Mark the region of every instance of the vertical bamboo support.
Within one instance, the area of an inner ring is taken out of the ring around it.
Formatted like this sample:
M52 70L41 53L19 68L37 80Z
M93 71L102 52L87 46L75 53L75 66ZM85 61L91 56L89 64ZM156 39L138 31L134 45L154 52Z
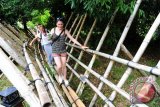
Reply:
M35 87L36 85L37 90L41 103L42 106L45 107L50 107L51 105L51 101L48 94L46 88L45 90L44 84L38 74L29 56L25 47L26 46L26 42L25 44L24 42L23 49L26 59L27 63L28 63L31 74L35 82Z
M126 37L132 23L135 17L140 5L142 1L143 0L137 0L136 4L135 5L134 10L131 15L125 27L120 39L113 54L113 56L118 56L120 49L121 44L122 44ZM111 70L114 63L114 61L110 61L106 70L103 76L106 78L107 78ZM99 90L101 90L103 86L103 82L101 82L98 87ZM97 95L94 95L94 97L91 102L94 103L94 102L97 98ZM94 105L90 106L91 107Z
M96 49L96 51L99 51L102 46L103 43L107 35L111 25L113 22L116 14L118 10L119 9L116 9L109 22L108 23L106 28L100 40ZM79 86L78 87L76 93L77 91L78 95L81 95L83 91L84 87L84 83L80 82ZM94 63L96 58L96 54L95 53L92 57L92 58L88 66L89 66L91 69ZM86 70L84 74L88 79L89 76L89 72Z
M72 37L74 37L77 31L78 27L79 27L83 17L83 14L80 18L80 19L75 29L74 28L74 33L73 31ZM71 41L72 40L69 40L69 44ZM66 50L68 47L67 45Z
M75 39L77 40L83 27L85 21L87 16L87 14L85 14L82 22L78 32ZM70 53L72 53L74 48L73 46L70 51ZM68 62L69 60L69 56L67 60ZM71 41L71 40L70 39L70 41Z
M132 61L133 57L133 56L123 44L121 44L121 49ZM138 70L142 75L147 76L148 76L144 71Z
M134 62L138 62L141 57L146 49L155 31L158 27L160 23L160 12L157 17L151 27L143 41L135 56L132 61ZM121 88L131 73L132 72L132 68L128 67L127 69L118 83L117 86ZM110 100L114 100L114 99L116 96L116 92L114 91L109 98Z
M65 28L67 28L70 21L73 16L73 12L71 12L71 14L65 26Z
M83 46L87 45L88 42L91 36L93 30L96 24L97 20L98 19L95 19L89 32L85 41L83 45L85 45ZM82 60L81 59L83 55L84 51L81 51L79 56L78 59L78 60ZM70 82L73 76L73 73L72 72L69 78L69 80ZM77 69L78 65L78 63L76 63L74 67L75 71Z
M73 23L70 29L69 30L70 34L77 21L79 17L79 14L78 14Z
M25 100L31 107L41 107L39 99L37 97L32 90L28 85L26 81L27 80L23 80L25 79L21 77L24 77L21 75L23 75L19 69L14 65L1 49L0 50L0 66L1 64L0 68L5 75L9 80L16 88L20 93L21 95Z

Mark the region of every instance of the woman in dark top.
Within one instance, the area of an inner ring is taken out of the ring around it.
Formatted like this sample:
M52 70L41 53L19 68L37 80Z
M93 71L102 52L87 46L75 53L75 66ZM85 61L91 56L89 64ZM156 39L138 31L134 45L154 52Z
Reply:
M73 42L79 46L83 49L89 48L85 46L82 46L77 40L72 37L68 30L63 28L63 26L64 24L62 19L58 19L56 23L56 27L54 28L52 28L51 33L54 36L52 37L56 37L60 35L60 37L55 41L54 41L52 46L53 56L57 67L56 67L59 77L59 81L60 85L64 80L64 82L67 87L68 83L68 82L66 78L66 70L67 72L66 65L66 59L67 55L66 51L65 38L66 36Z

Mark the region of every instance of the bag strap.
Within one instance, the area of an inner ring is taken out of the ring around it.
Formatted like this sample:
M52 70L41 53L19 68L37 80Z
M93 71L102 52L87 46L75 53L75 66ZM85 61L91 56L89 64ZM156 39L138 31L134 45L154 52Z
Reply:
M57 41L60 37L64 30L65 32L65 30L64 28L59 35L55 38L52 40L52 45L53 43L53 42ZM54 34L55 32L55 27L54 29Z

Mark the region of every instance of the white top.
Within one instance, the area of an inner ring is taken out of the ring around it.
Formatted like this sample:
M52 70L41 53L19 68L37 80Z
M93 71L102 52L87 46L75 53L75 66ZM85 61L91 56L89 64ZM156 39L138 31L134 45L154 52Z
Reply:
M46 45L52 43L52 40L49 40L49 37L50 33L47 33L45 36L43 33L39 33L36 35L40 38L41 42L42 45Z

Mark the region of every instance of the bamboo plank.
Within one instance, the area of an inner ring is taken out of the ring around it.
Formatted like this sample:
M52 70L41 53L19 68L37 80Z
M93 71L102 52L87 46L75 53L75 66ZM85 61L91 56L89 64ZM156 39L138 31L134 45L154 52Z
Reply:
M46 87L45 89L44 84L38 74L29 56L26 49L26 43L24 43L23 47L23 51L27 62L32 76L35 81L35 85L40 99L41 105L44 107L50 107L51 105L51 101L47 92Z

